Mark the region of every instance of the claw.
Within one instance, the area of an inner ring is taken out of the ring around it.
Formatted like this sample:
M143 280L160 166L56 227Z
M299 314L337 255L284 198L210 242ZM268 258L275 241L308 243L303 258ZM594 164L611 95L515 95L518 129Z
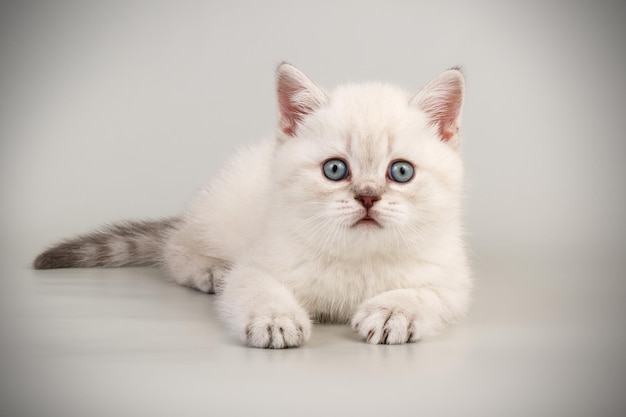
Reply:
M385 328L383 332L383 334L380 343L383 344L387 344L387 340L389 335L389 329Z
M269 336L269 340L267 346L267 347L271 348L275 347L273 345L273 333L270 325L267 326L267 331Z

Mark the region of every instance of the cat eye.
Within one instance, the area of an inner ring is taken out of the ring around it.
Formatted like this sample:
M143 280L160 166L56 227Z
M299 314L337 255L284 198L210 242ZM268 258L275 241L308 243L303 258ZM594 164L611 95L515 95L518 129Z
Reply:
M324 163L323 168L323 172L325 176L329 179L333 181L339 181L347 177L348 173L348 168L346 162L340 159L330 159Z
M414 173L414 169L413 165L406 161L397 161L392 163L389 170L389 177L394 181L401 183L405 183L409 181L413 178Z

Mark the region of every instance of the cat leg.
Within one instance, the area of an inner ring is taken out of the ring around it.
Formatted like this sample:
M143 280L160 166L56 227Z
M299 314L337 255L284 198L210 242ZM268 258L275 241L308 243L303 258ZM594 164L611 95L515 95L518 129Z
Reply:
M446 324L453 322L464 316L468 306L469 290L432 287L426 287L417 289L400 289L388 291L375 296L363 302L358 308L352 320L352 326L355 332L365 341L372 344L401 344L409 342L414 342L424 337L435 333Z
M181 285L193 288L206 293L219 293L221 289L224 277L228 272L230 264L226 261L217 257L213 257L203 252L201 246L191 233L182 229L172 232L165 244L163 255L163 265L168 276L175 282Z
M282 348L297 347L309 339L312 325L309 316L296 300L292 292L274 278L259 270L252 268L237 267L230 274L224 285L223 291L220 297L220 311L226 323L243 342L250 347L265 348Z

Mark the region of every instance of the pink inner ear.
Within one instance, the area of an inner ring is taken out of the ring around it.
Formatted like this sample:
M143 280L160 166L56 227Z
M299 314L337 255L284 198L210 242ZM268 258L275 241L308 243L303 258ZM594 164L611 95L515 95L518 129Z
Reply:
M448 141L449 140L457 134L459 129L457 128L455 129L446 129L442 132L440 131L441 136L444 141Z
M459 129L459 119L462 101L462 94L460 89L454 89L452 90L446 90L442 96L437 97L433 97L425 102L423 109L431 118L432 122L437 125L440 136L444 141L448 141L458 133Z
M440 112L436 118L436 122L438 123L440 135L445 142L457 134L459 130L459 119L462 101L462 94L460 89L452 91L446 96Z
M286 134L294 137L297 127L307 115L311 114L325 102L326 98L325 92L314 84L307 76L289 64L283 64L278 68L277 87L277 94L280 117L280 129Z
M296 124L301 121L303 117L313 111L313 109L303 103L297 101L298 94L301 94L304 88L292 80L279 80L277 93L281 118L281 130L292 137L295 133Z

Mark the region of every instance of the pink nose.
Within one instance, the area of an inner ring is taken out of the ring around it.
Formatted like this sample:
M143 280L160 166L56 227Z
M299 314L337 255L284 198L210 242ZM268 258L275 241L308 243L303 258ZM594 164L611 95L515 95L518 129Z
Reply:
M356 199L368 210L372 207L376 201L380 200L380 196L364 195L359 195L354 198Z

